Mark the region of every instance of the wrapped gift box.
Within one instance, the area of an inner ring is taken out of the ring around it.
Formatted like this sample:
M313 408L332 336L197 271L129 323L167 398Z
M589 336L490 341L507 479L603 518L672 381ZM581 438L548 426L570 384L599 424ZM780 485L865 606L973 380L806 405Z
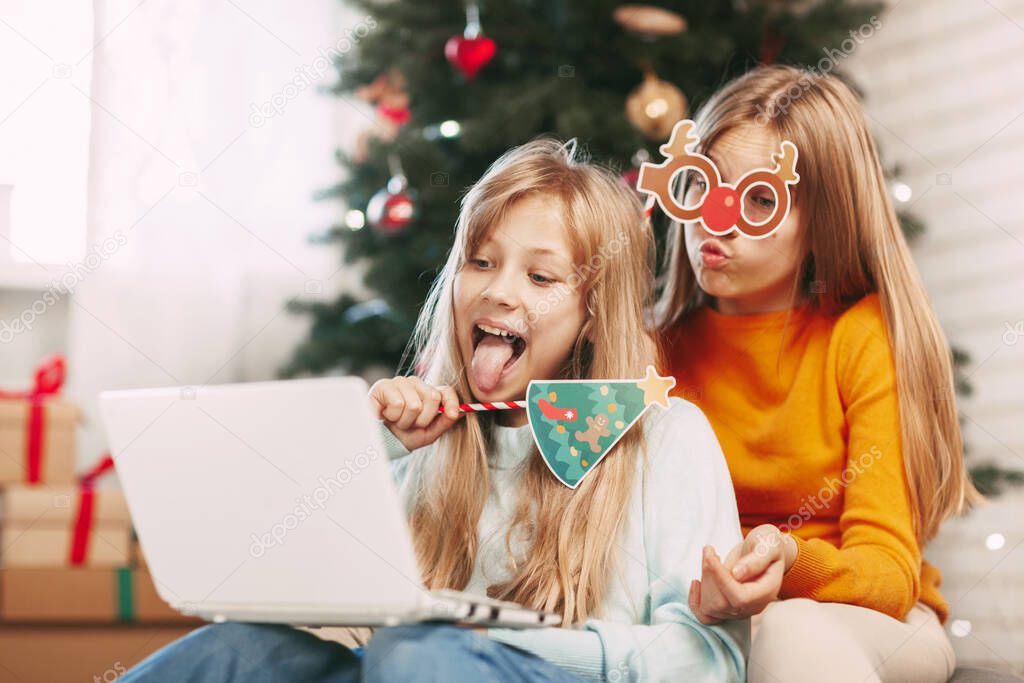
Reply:
M145 569L76 567L72 568L0 568L0 622L66 624L129 622L134 623L185 623L197 625L204 622L193 617L187 617L172 609L158 595L149 573Z
M130 563L132 567L147 568L147 562L137 536L133 528L131 536L131 561Z
M75 430L81 413L74 404L52 397L41 402L39 409L40 430L38 436L37 455L32 455L30 419L32 410L32 401L28 399L0 399L0 452L11 457L0 457L0 484L35 481L58 484L69 484L75 481ZM34 469L30 464L34 456L38 460Z
M0 453L7 457L0 457L0 484L20 482L66 484L75 481L75 430L80 414L77 407L58 398L65 376L65 364L63 356L55 355L47 358L36 368L32 385L29 389L15 391L0 389Z
M0 493L0 564L6 567L62 567L73 563L73 546L78 543L77 562L83 566L114 567L130 564L132 554L129 512L122 493L116 489L99 490L92 494L88 512L83 513L83 490L76 486L26 485L6 486Z

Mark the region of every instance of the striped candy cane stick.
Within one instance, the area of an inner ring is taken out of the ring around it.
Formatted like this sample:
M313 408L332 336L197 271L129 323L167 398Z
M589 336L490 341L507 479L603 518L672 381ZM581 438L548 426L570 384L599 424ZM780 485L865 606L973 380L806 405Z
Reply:
M459 408L461 412L481 412L499 410L526 409L528 403L525 401L501 402L492 403L488 402L480 403L460 404ZM443 406L439 406L438 412L443 412Z
M656 201L654 194L649 195L645 203L644 209L644 213L646 217L650 218L652 216Z

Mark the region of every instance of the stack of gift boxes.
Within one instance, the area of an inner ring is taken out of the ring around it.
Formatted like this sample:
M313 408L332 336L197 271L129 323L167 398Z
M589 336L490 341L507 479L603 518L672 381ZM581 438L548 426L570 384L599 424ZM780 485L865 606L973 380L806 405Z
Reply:
M38 629L42 626L156 624L183 626L196 623L171 609L157 594L133 535L129 513L123 494L113 483L113 460L106 455L85 473L76 473L75 431L80 418L78 408L58 395L63 376L63 359L53 358L38 369L33 388L22 392L0 392L0 629L7 634L18 628ZM64 630L66 640L76 634Z

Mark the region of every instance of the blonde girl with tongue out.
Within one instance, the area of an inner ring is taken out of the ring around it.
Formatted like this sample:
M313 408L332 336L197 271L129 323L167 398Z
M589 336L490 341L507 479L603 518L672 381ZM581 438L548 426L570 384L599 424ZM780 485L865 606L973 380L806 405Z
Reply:
M371 390L408 509L423 580L428 587L467 590L562 614L564 627L526 631L498 629L472 633L471 646L509 663L521 673L500 672L501 680L743 680L749 624L744 619L703 626L686 606L690 580L699 577L701 547L729 548L741 540L729 474L707 419L691 404L674 397L668 411L647 412L647 421L634 427L574 491L554 478L534 445L524 410L459 414L460 402L522 400L531 379L640 378L655 360L653 341L644 324L652 293L653 238L639 199L612 171L576 159L576 145L541 138L506 153L464 196L451 251L420 317L414 341L416 375L379 381ZM418 649L423 658L438 639L460 644L468 638L464 629L436 625L408 628L413 633L432 632ZM429 665L409 680L435 680ZM415 637L405 647L417 649Z
M703 546L725 551L742 540L735 499L724 457L708 421L693 404L673 397L667 410L648 411L574 490L564 486L548 469L532 439L524 410L459 415L459 402L522 400L531 379L632 379L644 376L656 348L644 324L652 287L652 236L637 196L610 171L576 159L575 146L541 138L506 153L464 196L451 251L424 307L414 338L416 376L382 380L371 387L370 402L379 415L395 477L406 503L423 582L428 588L467 590L562 615L561 628L477 630L430 623L377 629L359 659L342 644L284 627L229 624L209 626L170 646L127 675L126 680L221 681L542 681L571 683L585 681L744 681L750 624L745 618L703 625L686 604L690 582L699 577Z

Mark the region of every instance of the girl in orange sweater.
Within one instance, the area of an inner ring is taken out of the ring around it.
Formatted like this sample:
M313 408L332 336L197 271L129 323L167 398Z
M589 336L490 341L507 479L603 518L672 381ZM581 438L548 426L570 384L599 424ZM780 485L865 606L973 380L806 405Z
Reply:
M664 288L655 313L665 359L677 381L675 393L696 403L708 417L722 445L734 483L745 540L723 558L705 548L702 578L691 585L690 608L703 623L752 615L754 637L748 664L749 681L946 681L956 662L943 626L950 608L939 592L941 573L922 559L922 551L943 520L982 500L965 473L948 343L938 325L888 197L883 172L858 99L839 79L783 66L761 67L724 86L696 115L697 150L714 160L726 183L734 183L751 169L769 168L782 140L791 140L799 151L792 209L781 227L766 239L713 235L698 222L675 225L669 238ZM742 197L744 215L771 214L778 199L767 186L756 186ZM691 171L683 180L684 205L696 205L707 187L702 177Z

